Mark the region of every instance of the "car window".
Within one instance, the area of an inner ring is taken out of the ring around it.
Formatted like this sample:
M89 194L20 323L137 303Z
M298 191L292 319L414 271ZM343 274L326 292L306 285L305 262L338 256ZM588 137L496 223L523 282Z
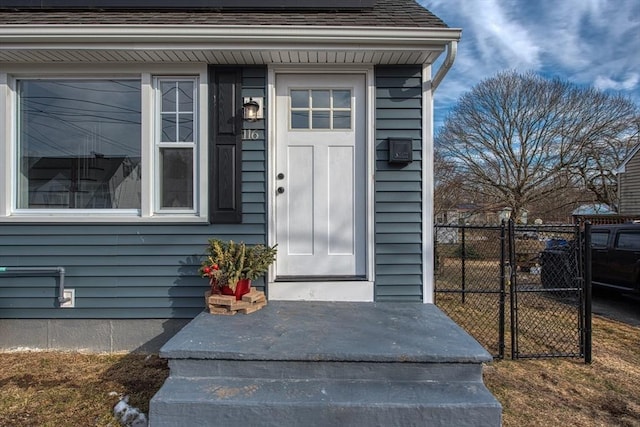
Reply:
M640 233L636 232L630 232L621 231L618 236L616 246L616 248L621 249L640 250Z
M592 247L606 247L607 245L608 240L609 236L609 231L605 231L593 232L592 230L591 237L591 243Z

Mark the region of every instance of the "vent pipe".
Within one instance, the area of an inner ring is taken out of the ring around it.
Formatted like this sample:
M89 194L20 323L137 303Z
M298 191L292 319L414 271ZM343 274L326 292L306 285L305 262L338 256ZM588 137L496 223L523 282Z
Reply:
M59 304L63 304L66 302L70 301L70 298L64 298L64 285L65 271L64 267L0 267L0 274L9 273L8 275L11 275L11 273L20 274L59 274L59 293L58 300Z

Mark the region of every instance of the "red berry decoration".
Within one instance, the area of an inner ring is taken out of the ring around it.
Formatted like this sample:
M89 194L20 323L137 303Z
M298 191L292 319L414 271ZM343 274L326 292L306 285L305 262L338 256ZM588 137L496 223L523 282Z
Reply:
M209 274L211 272L211 268L209 266L205 266L206 267L203 267L202 271L204 272L202 273Z
M219 266L216 264L214 264L212 268L215 270L219 270Z

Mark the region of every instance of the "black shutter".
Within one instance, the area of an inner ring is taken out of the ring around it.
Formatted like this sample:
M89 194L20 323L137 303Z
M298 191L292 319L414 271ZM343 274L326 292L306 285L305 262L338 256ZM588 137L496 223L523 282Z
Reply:
M237 68L209 66L210 108L209 156L210 222L215 223L242 223L241 176L242 155L241 144L242 120L241 69Z

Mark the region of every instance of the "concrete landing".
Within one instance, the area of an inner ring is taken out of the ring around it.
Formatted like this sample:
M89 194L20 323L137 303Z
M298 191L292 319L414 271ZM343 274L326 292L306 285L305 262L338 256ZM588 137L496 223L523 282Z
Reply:
M287 302L277 301L250 315L218 316L203 312L162 347L160 355L169 360L171 375L163 387L151 401L150 418L152 426L216 425L341 426L414 425L499 426L501 421L501 407L482 383L482 363L492 361L491 356L471 337L433 305L397 303Z

